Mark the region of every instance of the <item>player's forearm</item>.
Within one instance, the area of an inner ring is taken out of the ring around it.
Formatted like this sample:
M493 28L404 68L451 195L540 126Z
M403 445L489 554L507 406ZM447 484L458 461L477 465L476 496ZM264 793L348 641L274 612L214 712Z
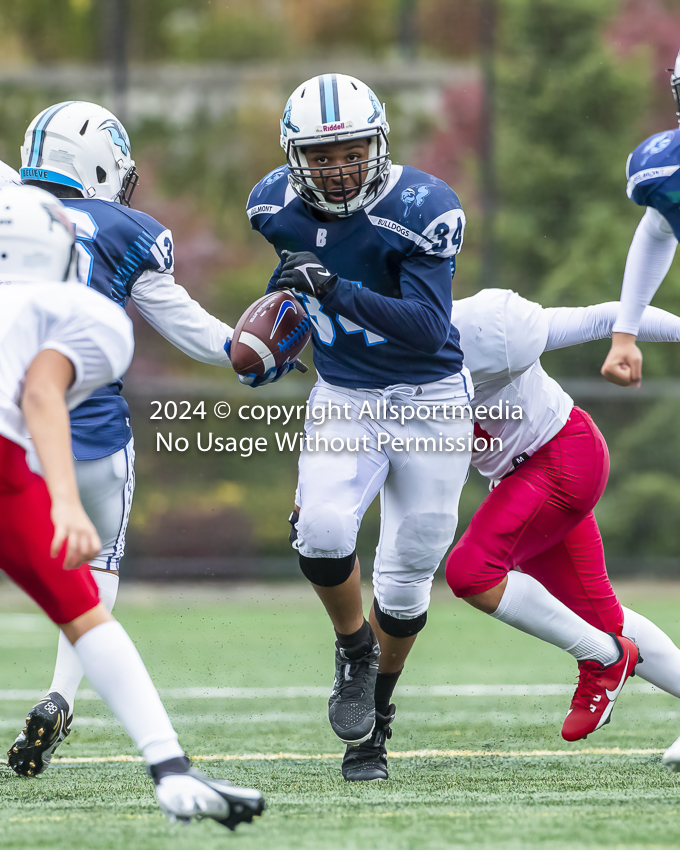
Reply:
M606 303L577 308L547 308L545 314L549 323L548 338L545 351L563 348L599 339L611 338L617 319L617 315L621 305L617 302ZM680 317L655 307L649 306L644 309L638 328L638 339L642 341L667 342L680 342Z
M43 475L53 502L78 502L79 498L72 458L70 421L62 390L55 386L26 386L22 401L22 408L28 430L43 470Z
M655 307L650 306L645 309L639 326L638 339L642 341L667 342L680 342L680 317Z
M414 300L391 298L377 294L366 288L361 289L350 281L339 279L332 292L322 300L323 306L329 308L365 329L402 344L414 350L428 354L436 354L448 340L451 324L447 314L433 306Z
M563 348L599 339L610 338L615 324L620 306L620 302L607 302L602 304L573 308L564 307L556 308L548 308L543 312L548 321L548 336L545 349L547 351Z
M153 275L149 273L137 281L132 289L132 297L136 307L149 324L176 347L195 360L219 366L230 366L230 360L224 349L225 344L233 335L233 329L209 313L189 296L188 292L168 275Z
M672 262L678 242L664 218L654 210L648 209L637 228L630 247L625 267L621 298L621 307L613 331L636 335L644 309L650 302L667 273Z

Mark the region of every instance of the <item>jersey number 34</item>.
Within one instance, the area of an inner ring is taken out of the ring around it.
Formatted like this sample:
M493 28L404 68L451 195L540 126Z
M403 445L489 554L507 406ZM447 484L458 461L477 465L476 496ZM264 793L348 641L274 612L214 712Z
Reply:
M303 294L299 296L303 302L306 310L313 322L313 327L316 331L320 341L327 346L332 346L336 339L336 332L335 325L331 317L323 312L323 305L314 297ZM347 335L362 333L367 346L371 346L386 342L385 338L363 328L351 321L336 313L336 321Z

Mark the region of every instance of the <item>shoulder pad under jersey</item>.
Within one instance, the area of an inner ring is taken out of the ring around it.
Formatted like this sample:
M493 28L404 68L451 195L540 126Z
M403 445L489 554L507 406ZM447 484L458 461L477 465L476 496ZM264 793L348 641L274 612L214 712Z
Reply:
M465 216L457 195L446 183L431 175L411 167L393 166L385 189L374 203L365 209L372 224L384 231L387 239L391 233L400 248L408 247L405 253L421 253L448 258L452 257L461 250L465 224Z
M258 229L263 221L277 213L292 200L297 197L288 180L289 167L285 165L275 169L258 182L251 192L246 206L247 214L253 228Z
M646 140L633 151L628 160L626 171L628 197L641 206L646 206L651 194L680 169L680 129L673 129L654 135Z
M174 270L174 245L171 231L148 214L113 202L100 199L62 199L69 217L75 225L77 239L85 245L93 241L109 268L115 269L114 289L118 292L129 292L130 287L143 272L149 270L172 274Z
M545 312L541 306L522 297L510 290L496 289L485 289L468 298L453 301L452 322L459 330L462 347L465 353L465 363L470 370L474 384L479 384L505 376L509 379L523 372L543 354L547 340L548 328Z

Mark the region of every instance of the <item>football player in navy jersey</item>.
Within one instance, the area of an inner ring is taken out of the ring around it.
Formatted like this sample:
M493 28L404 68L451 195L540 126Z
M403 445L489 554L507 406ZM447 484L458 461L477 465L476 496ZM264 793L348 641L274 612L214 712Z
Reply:
M611 382L625 386L639 386L641 379L642 354L636 344L641 316L669 270L680 238L680 129L672 129L654 135L641 144L629 157L626 170L628 196L639 205L647 208L632 240L627 259L621 296L621 307L612 338L612 346L602 368L602 374ZM676 105L676 114L680 124L680 51L671 72L670 84ZM663 762L673 770L680 771L680 737L665 752Z
M441 180L413 168L391 164L388 152L388 131L384 107L365 83L343 74L325 74L301 84L288 100L281 123L281 142L288 164L273 171L254 187L246 208L252 225L272 244L280 260L266 291L284 287L295 291L312 319L314 360L319 376L309 405L341 412L322 423L310 419L306 424L293 521L302 572L310 580L328 612L336 633L335 681L329 704L331 728L347 746L342 769L345 780L356 781L388 779L385 743L396 711L390 700L409 651L425 622L433 575L454 536L460 493L469 467L471 426L467 405L473 392L455 328L450 323L455 256L462 246L465 217L456 194ZM364 513L379 492L381 497L381 534L373 567L374 601L367 622L362 609L355 539Z
M680 236L680 129L672 129L654 135L637 147L629 157L626 170L628 197L646 210L632 240L626 263L621 294L621 307L612 338L612 345L601 371L605 378L615 384L639 386L641 381L642 354L636 344L636 338L642 313L651 300L670 268ZM670 82L680 122L680 51L670 76Z
M130 298L144 318L161 334L192 358L219 366L231 366L227 351L233 329L204 310L174 279L174 246L171 232L150 216L130 208L130 200L138 179L127 132L113 114L96 104L74 101L49 106L30 123L21 149L21 181L47 190L61 199L76 230L79 281L125 308ZM80 498L102 541L102 551L90 564L102 601L109 611L113 608L118 588L118 570L123 551L134 486L134 450L128 405L121 394L122 380L117 380L97 391L71 412L72 443ZM82 668L68 641L61 634L56 665L49 696L69 718L60 741L68 734L76 690L83 676Z

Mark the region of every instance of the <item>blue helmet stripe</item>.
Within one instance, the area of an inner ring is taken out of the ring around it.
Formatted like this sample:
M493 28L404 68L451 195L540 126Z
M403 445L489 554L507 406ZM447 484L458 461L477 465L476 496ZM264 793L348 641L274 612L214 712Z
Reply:
M323 75L319 77L320 102L321 110L321 123L323 124L327 123L326 99L325 94L325 84L324 82L325 78Z
M338 120L336 113L337 97L337 83L335 75L322 75L319 79L321 108L321 119L323 124L328 123L332 123Z
M56 113L76 101L69 101L54 106L46 110L36 124L33 132L31 149L27 165L34 168L40 166L42 162L42 155L44 143L44 131Z
M333 121L340 121L340 115L338 94L337 79L337 75L333 74L332 77L332 92L334 112L334 116Z

